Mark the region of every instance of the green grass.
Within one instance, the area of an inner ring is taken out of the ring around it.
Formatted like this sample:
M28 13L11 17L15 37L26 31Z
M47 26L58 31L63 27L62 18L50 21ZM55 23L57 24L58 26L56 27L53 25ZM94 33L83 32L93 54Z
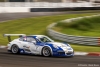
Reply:
M88 46L84 45L86 46L82 45L79 45L71 44L72 48L76 51L85 52L100 52L100 47L98 46Z
M74 21L70 23L58 23L54 29L66 34L80 36L89 36L96 37L100 37L100 15L99 17L87 18L82 19L75 21ZM73 32L75 33L72 33Z
M91 18L87 18L78 20L71 23L64 23L58 22L58 25L57 23L56 27L53 28L53 29L62 33L69 34L70 35L83 36L89 36L100 37L100 17L95 17ZM74 49L76 51L92 52L100 52L100 47L98 46L88 46L84 45L86 46L82 45L77 45L73 44L75 45L72 44L71 45Z
M6 45L8 43L7 38L2 36L3 34L7 33L10 34L8 33L13 34L25 34L29 35L34 34L32 35L38 34L42 34L46 35L46 28L49 24L60 21L65 19L70 18L82 16L92 15L97 14L99 13L87 13L85 14L74 14L66 15L68 14L64 15L51 16L37 17L20 19L16 20L8 21L4 23L0 23L0 44L2 45ZM74 49L76 50L79 49L75 47ZM81 45L80 47L82 47Z

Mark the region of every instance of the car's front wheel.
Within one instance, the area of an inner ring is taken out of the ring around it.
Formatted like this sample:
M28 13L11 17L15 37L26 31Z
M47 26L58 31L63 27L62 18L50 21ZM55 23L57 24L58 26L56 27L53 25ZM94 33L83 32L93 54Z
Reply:
M44 47L42 50L42 55L46 57L52 56L51 55L51 51L49 47Z
M13 54L18 54L19 52L19 47L18 46L14 44L13 46L12 44L11 51Z

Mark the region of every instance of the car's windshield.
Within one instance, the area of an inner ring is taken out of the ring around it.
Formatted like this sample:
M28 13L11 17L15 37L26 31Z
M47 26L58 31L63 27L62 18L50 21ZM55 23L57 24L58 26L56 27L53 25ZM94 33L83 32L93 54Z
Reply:
M43 37L42 37L39 39L43 42L52 42L54 41L49 38L45 36Z

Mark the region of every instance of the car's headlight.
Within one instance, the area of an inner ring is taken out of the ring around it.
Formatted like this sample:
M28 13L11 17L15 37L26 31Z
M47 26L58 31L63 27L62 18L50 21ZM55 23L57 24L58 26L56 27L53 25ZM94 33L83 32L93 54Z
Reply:
M72 48L68 48L68 50L72 50Z

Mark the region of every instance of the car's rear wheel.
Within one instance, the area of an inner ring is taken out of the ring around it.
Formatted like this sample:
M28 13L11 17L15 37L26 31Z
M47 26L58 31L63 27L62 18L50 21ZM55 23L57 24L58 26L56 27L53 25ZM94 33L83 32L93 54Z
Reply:
M18 54L19 52L19 47L18 46L14 44L13 46L12 44L11 50L13 54Z
M42 50L42 55L46 57L52 56L51 55L51 51L49 47L44 47Z

